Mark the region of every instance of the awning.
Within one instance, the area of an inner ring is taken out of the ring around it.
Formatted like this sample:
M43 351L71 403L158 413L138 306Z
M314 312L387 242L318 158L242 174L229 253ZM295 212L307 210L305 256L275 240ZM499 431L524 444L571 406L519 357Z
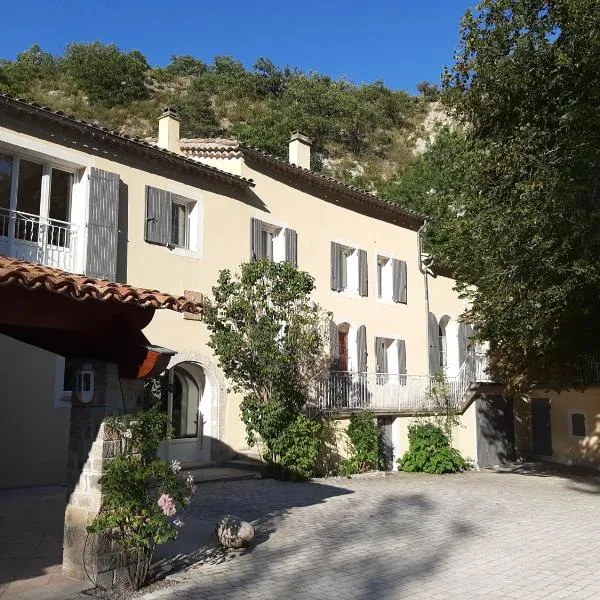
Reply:
M182 313L202 314L202 302L157 291L87 277L0 255L0 333L68 358L96 359L119 364L121 378L139 378L151 376L163 371L174 351L151 345L142 331L153 318L155 310L166 309Z

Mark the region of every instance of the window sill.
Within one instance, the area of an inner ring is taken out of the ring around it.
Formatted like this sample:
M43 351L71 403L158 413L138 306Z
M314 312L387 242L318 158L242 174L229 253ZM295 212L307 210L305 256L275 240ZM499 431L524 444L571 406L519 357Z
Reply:
M401 302L397 302L390 298L381 298L377 297L377 302L383 304L399 306L406 306L407 304L408 303Z
M201 257L200 253L196 250L192 250L179 247L167 247L166 248L169 253L173 255L179 256L196 259L200 259Z

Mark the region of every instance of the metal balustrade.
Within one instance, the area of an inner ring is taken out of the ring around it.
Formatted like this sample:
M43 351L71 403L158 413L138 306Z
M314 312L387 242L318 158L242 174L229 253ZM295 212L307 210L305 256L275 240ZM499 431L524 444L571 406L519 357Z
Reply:
M438 388L442 382L434 377L392 374L387 373L329 372L317 378L312 383L308 394L321 410L328 411L378 410L397 411L433 411L441 409L435 399L436 386L451 407L458 408L466 394L474 383L492 382L487 372L487 358L486 353L470 351L456 376L446 378L445 383L447 387L444 391Z
M35 262L48 266L70 271L76 270L76 244L78 232L78 227L71 223L14 210L0 208L0 252L19 259Z

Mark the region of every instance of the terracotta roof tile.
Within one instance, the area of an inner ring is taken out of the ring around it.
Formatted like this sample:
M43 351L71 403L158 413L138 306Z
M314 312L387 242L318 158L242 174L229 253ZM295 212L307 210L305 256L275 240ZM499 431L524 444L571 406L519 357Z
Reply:
M267 162L277 167L298 175L351 194L356 197L382 209L397 213L417 223L421 223L426 219L427 215L405 208L398 204L385 199L369 191L355 187L323 174L290 163L286 160L254 147L243 144L234 139L207 138L185 139L180 140L182 152L188 156L200 158L204 157L221 158L238 158L246 154L250 156Z
M221 170L213 166L202 164L184 155L161 148L155 143L121 133L100 125L88 122L66 114L62 111L55 111L48 107L34 102L28 102L23 99L14 97L4 92L0 92L0 102L15 108L39 114L48 118L56 119L66 124L92 132L102 133L111 140L128 144L147 151L159 153L165 158L177 160L200 169L208 176L246 187L251 187L255 184L250 180Z
M202 301L196 301L183 297L178 297L155 290L151 290L84 276L72 274L64 271L0 255L0 286L18 286L33 290L44 290L71 298L80 301L97 300L105 302L117 302L146 308L159 309L168 309L183 313L202 314Z

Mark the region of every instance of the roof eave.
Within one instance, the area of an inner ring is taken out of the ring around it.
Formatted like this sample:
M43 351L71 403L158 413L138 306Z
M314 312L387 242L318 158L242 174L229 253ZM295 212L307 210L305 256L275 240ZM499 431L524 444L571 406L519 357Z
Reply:
M210 165L206 165L184 155L160 148L142 140L104 128L67 115L59 111L54 111L47 107L42 106L36 103L31 103L19 98L15 98L5 93L0 93L0 101L6 105L20 111L59 123L63 126L71 127L87 133L94 137L101 136L109 142L127 146L137 151L145 152L159 159L174 161L181 166L185 165L190 168L198 170L209 177L245 189L255 185L252 180L228 173Z

